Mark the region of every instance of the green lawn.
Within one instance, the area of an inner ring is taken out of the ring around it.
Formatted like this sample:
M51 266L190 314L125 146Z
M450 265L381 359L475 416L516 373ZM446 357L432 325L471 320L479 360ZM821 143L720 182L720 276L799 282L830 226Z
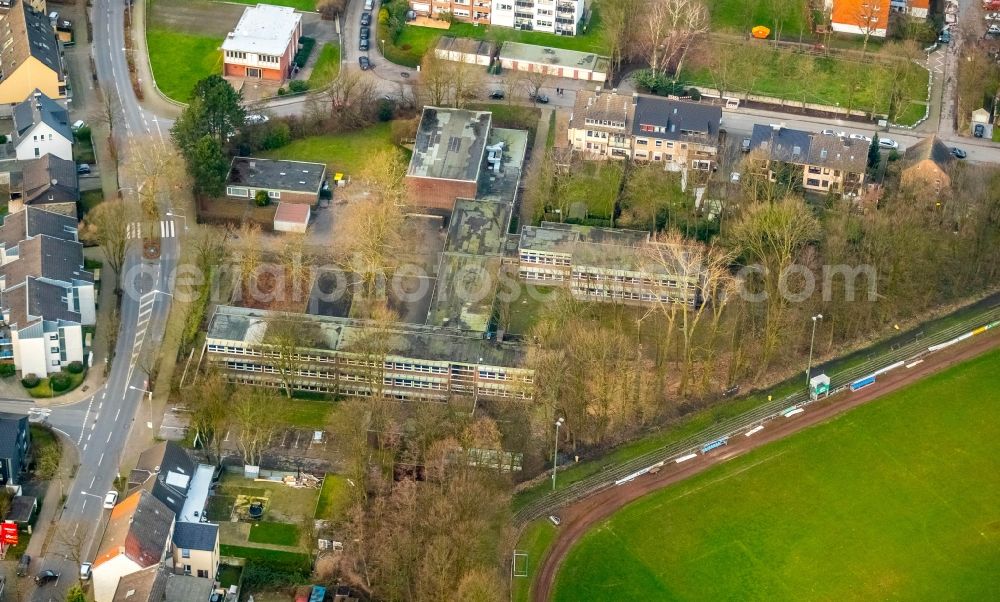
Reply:
M397 148L400 153L405 153L408 161L409 151L398 147L391 141L391 123L383 122L362 130L342 134L313 136L296 140L283 147L262 153L261 157L268 158L307 161L326 163L331 173L341 172L351 175L356 175L371 156L379 150Z
M884 599L989 599L1000 587L1000 480L994 478L1000 446L1000 422L993 419L999 400L997 370L1000 351L994 351L854 410L831 421L769 445L636 501L589 532L570 553L556 579L555 601L608 598L643 600L682 599L855 600Z
M220 583L220 588L227 589L232 585L238 585L241 577L242 570L240 567L223 564L219 566L219 569L216 578Z
M587 218L610 220L619 190L622 176L622 168L620 163L609 161L590 161L582 164L570 180L565 192L565 206L570 208L569 213L563 217L567 219L576 215L572 207L575 203L586 207Z
M220 544L220 555L241 558L251 561L256 561L266 564L280 564L287 567L294 567L309 572L311 564L308 554L266 549Z
M347 478L340 475L327 474L324 479L316 509L315 519L335 520L342 519L351 501L351 492L352 486L347 482Z
M526 564L522 565L519 559L517 569L520 574L523 565L527 572L527 577L514 577L512 585L512 602L528 602L531 598L530 596L533 582L533 577L546 551L556 536L556 527L546 519L539 519L526 527L516 547L517 553L526 553L527 557L522 561Z
M336 407L333 402L301 399L291 399L283 398L281 411L280 422L285 425L292 427L322 430L327 426L331 414Z
M776 97L795 101L884 113L889 110L889 93L893 76L889 67L881 63L856 63L830 57L819 57L780 50L761 44L740 45L737 57L731 52L705 53L691 56L680 79L687 83L724 90L727 95L741 95L746 93ZM926 100L928 77L927 70L909 62L900 80L907 106L901 111L896 122L905 125L910 125L923 115L923 106L915 104Z
M266 4L278 6L291 7L299 11L314 12L316 8L316 0L268 0ZM260 3L258 0L223 0L232 3L252 5L256 5Z
M209 520L216 522L226 522L230 520L234 503L236 499L234 495L212 495L207 501L205 512Z
M103 194L103 190L89 190L81 193L80 203L83 213L85 214L94 208L104 200Z
M212 74L221 73L222 57L219 48L224 40L216 37L181 33L162 27L147 27L147 40L151 65L157 86L165 95L174 100L185 102L189 99L196 82Z
M49 378L41 378L39 384L31 388L25 389L32 398L49 398L61 396L75 389L82 383L86 376L86 372L76 373L71 373L67 371L66 373L70 378L70 383L69 387L61 391L56 392L52 390Z
M251 524L248 539L250 542L268 544L290 546L298 545L299 539L299 530L297 526L293 524L274 522L260 522Z
M799 0L707 0L706 4L710 12L712 29L742 32L748 34L751 28L757 25L763 25L773 30L772 36L777 33L776 19L781 21L781 38L798 40L800 30L806 37L810 36L808 18L806 11L807 5Z
M339 73L341 62L340 46L336 44L325 44L322 48L308 80L310 89L315 90L324 88L336 79Z

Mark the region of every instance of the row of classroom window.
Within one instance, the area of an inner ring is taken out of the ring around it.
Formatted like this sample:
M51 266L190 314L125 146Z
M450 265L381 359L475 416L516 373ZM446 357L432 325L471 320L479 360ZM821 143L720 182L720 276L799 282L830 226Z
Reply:
M507 381L520 380L527 383L531 383L533 378L529 375L523 375L517 378L511 373L485 369L480 369L478 375L481 380ZM226 360L227 365L232 364L235 369L272 373L281 372L276 367L263 364ZM294 371L297 375L324 378L347 378L347 374L336 371L317 370L305 367ZM387 362L382 368L387 371L429 372L425 370L398 367L400 366L415 366L411 364L403 364ZM433 374L446 374L442 379L433 382L447 382L447 372L435 370ZM461 373L455 373L454 376L459 377L466 376ZM467 376L474 377L474 373ZM360 375L357 379L363 379Z
M294 387L298 390L346 395L367 396L371 394L371 387L353 387L348 384L333 383L329 382L316 382L296 383ZM479 386L479 394L483 396L526 400L531 398L527 390L501 387ZM447 396L434 393L435 389L415 388L415 391L398 391L388 390L383 393L388 397L400 400L408 400L416 398L439 400L443 399ZM244 373L230 375L229 381L240 384L263 386L267 386L275 388L283 386L283 383L276 379L270 379L264 380Z
M646 277L619 276L619 275L608 276L591 272L585 272L578 268L573 270L570 279L593 282L611 282L625 284L636 284L677 289L686 288L692 290L697 289L697 285L691 282L687 283L679 283L675 281L662 279L656 280ZM518 273L520 277L527 280L544 280L563 281L567 279L564 272L551 272L521 268Z

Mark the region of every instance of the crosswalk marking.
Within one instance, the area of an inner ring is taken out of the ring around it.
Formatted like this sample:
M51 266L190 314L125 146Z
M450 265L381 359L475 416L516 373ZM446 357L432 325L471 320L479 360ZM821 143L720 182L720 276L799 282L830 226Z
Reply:
M159 223L160 238L172 238L176 237L176 226L174 220L161 220ZM142 223L136 222L128 223L127 230L127 239L138 239L142 237L143 229Z

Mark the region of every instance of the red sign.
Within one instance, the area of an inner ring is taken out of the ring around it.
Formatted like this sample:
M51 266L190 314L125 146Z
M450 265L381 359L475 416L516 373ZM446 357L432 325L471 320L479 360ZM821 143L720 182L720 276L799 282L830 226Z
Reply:
M13 545L17 545L19 536L18 527L14 522L6 522L0 525L0 540L4 544Z

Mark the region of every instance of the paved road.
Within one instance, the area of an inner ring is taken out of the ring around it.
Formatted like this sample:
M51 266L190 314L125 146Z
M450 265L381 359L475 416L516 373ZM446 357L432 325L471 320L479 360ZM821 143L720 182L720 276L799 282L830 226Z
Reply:
M131 246L124 267L124 292L120 313L121 323L114 357L106 383L90 397L74 405L53 407L46 420L79 447L80 466L58 523L85 532L84 558L92 561L106 522L106 511L102 509L102 497L113 486L127 441L134 426L138 436L153 436L145 431L151 408L144 392L147 378L138 360L143 352L155 353L161 342L170 303L169 278L179 255L178 235L187 225L179 217L165 216L163 228L169 235L161 241L161 255L158 261L143 261L139 243ZM92 10L94 37L92 49L100 87L112 100L114 115L113 134L121 156L131 152L154 152L168 142L168 123L147 112L139 105L130 84L124 51L123 4L120 0L95 0ZM33 571L51 569L64 575L58 583L37 589L31 598L35 601L63 600L66 588L74 582L79 568L56 537L50 543L43 558L33 561ZM0 401L0 409L30 409L33 403L20 401ZM136 189L139 183L122 178L121 187ZM160 199L161 205L169 208L169 199ZM131 144L138 137L144 138L141 145Z

